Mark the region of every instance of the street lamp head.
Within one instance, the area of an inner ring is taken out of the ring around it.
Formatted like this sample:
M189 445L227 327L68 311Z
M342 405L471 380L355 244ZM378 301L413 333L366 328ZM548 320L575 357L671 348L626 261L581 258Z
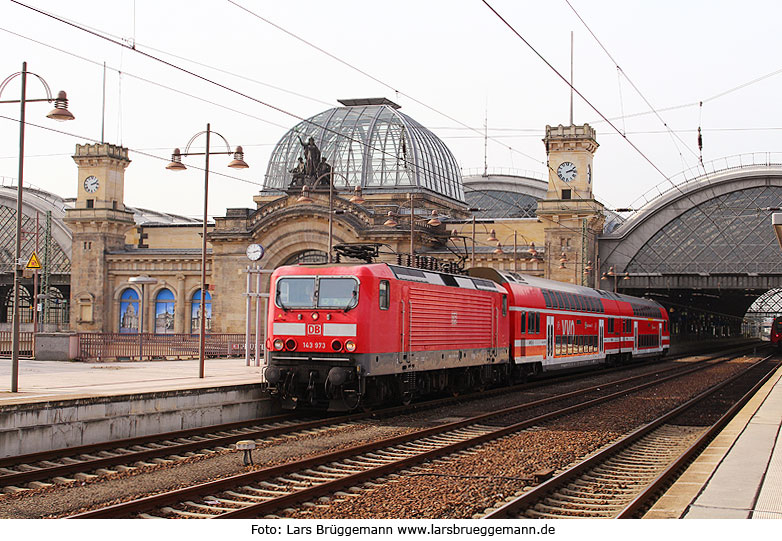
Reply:
M362 191L361 186L357 185L354 190L354 195L351 197L349 201L355 204L362 204L366 201L365 200L362 196Z
M47 117L59 121L73 120L75 116L67 110L68 102L67 96L65 91L59 91L58 95L54 102L55 107L51 112L47 114Z
M496 231L493 229L491 229L489 238L487 238L487 242L498 242L498 240L496 237Z
M234 159L227 166L234 169L244 169L249 168L249 165L244 161L243 156L244 158L243 150L241 146L237 146L234 155Z
M428 220L427 224L434 227L440 226L442 222L439 219L437 210L432 210L431 213L431 218Z
M165 168L169 170L176 171L187 170L186 166L182 163L181 158L181 152L179 148L175 148L172 154L172 161Z
M538 254L538 253L535 247L535 243L531 242L529 247L528 252L533 259L537 258Z
M399 223L394 219L394 215L392 211L388 211L387 215L388 217L386 221L385 221L383 225L389 227L396 227Z
M502 248L501 244L498 240L496 244L497 246L497 248L492 252L495 254L503 254L504 252Z
M307 186L305 185L306 186L302 186L302 191L301 196L297 199L297 203L312 203L313 200L309 197L309 190Z

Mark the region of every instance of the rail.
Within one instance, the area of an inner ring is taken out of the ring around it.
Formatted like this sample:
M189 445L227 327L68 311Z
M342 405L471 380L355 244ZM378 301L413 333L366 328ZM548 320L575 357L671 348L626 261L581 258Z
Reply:
M87 361L92 360L111 360L176 359L197 357L199 353L199 335L186 333L168 334L140 333L78 333L79 350L77 360ZM245 352L245 334L214 333L206 335L205 346L205 357L243 356ZM254 353L254 336L251 340L251 353Z
M33 332L19 332L19 354L23 356L33 356ZM12 355L12 331L0 331L0 355Z

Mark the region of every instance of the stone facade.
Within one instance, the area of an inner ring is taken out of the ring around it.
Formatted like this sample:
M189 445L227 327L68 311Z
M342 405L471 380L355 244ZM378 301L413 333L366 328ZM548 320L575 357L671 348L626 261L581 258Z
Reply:
M72 292L72 328L77 331L118 332L122 292L131 286L141 296L142 290L128 281L132 276L147 275L159 281L144 289L144 332L154 332L155 299L160 291L168 288L174 295L173 332L192 333L192 298L200 288L201 224L134 224L133 215L124 209L124 171L128 164L127 149L102 144L78 146L74 158L78 166L79 195L74 209L68 211L66 221L73 231ZM594 129L587 126L547 127L545 141L548 151L549 187L546 199L538 203L537 217L475 221L466 205L424 189L413 194L413 251L416 255L435 256L441 261L491 267L592 286L596 285L597 264L587 265L596 258L597 234L603 230L603 207L592 198L592 159L597 146ZM257 263L269 270L292 261L304 253L328 254L331 245L374 242L380 246L381 261L406 263L411 249L411 195L404 191L367 194L357 202L352 192L312 190L305 199L298 190L254 196L255 208L231 208L208 232L207 275L213 312L212 333L244 333L246 326L247 267L253 264L245 256L248 244L261 244L266 255ZM572 162L577 173L566 182L556 173L562 162ZM261 290L267 292L269 275L264 275ZM442 220L431 219L433 210Z

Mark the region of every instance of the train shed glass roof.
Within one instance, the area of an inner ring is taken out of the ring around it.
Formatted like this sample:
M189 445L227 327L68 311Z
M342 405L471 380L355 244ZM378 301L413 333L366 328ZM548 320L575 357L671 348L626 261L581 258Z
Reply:
M443 142L424 126L398 110L400 106L381 98L361 100L340 100L346 106L330 109L296 125L283 136L274 149L270 158L264 182L264 191L286 190L291 185L293 169L304 154L303 144L312 136L321 154L332 168L334 186L361 186L365 193L392 191L410 192L425 189L463 203L465 199L460 170L453 155Z

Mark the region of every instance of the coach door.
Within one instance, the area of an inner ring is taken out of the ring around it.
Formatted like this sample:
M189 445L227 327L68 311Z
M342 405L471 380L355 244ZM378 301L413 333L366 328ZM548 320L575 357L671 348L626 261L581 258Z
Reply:
M658 323L658 350L662 352L662 331L663 323Z
M599 322L599 333L598 340L599 352L600 356L603 356L605 352L604 349L604 320L600 319Z
M638 329L638 321L633 321L633 353L638 353L638 340L639 336Z
M546 333L546 359L553 359L554 351L555 336L554 331L554 316L547 316Z

